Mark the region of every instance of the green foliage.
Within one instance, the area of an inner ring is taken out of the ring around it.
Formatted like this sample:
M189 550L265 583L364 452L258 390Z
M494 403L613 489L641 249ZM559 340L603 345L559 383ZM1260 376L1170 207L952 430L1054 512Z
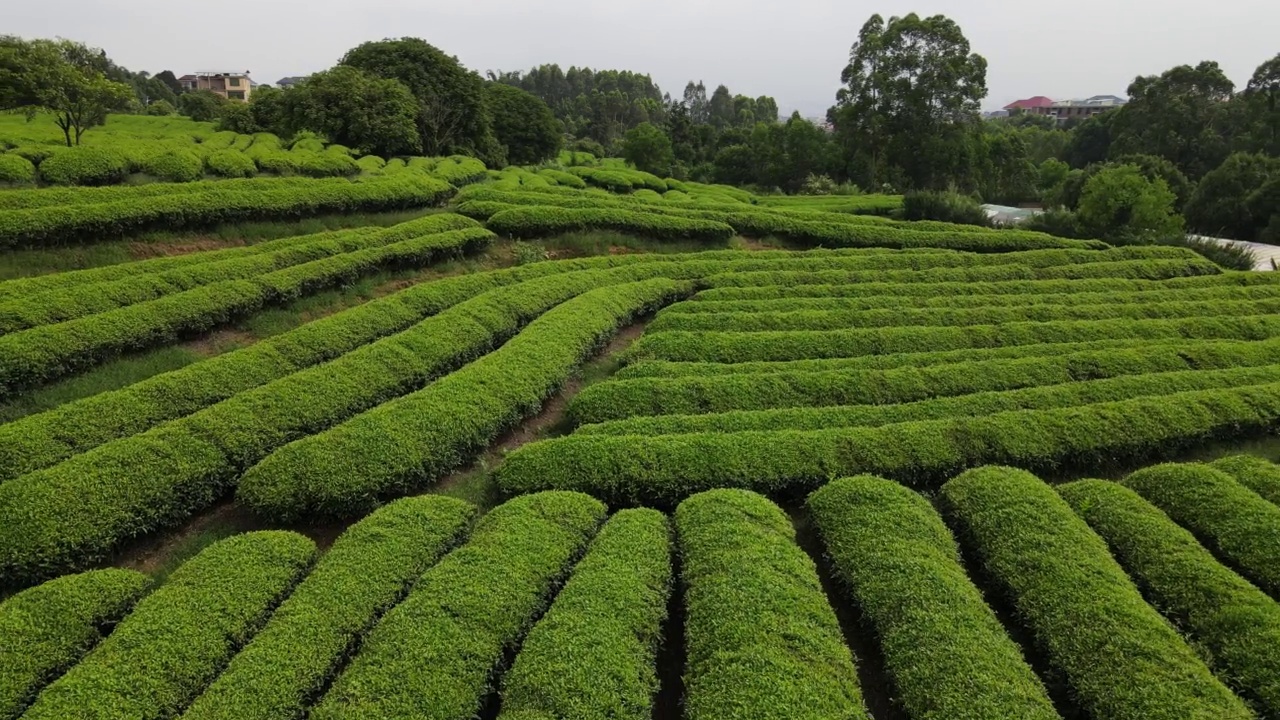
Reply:
M178 109L180 113L196 121L209 122L219 119L223 111L230 103L226 98L209 90L196 90L183 93L178 96Z
M1141 241L1157 237L1180 234L1182 230L1182 218L1175 212L1176 198L1162 179L1148 180L1136 165L1123 165L1102 170L1086 182L1081 196L1078 215L1084 227L1099 237Z
M873 628L896 689L895 696L913 719L924 720L964 717L1057 720L1057 714L1042 685L960 564L958 546L929 501L899 484L869 476L838 480L810 495L806 504L839 576Z
M1201 62L1197 66L1181 65L1156 76L1137 77L1128 89L1129 102L1116 112L1110 128L1112 141L1109 153L1111 157L1135 154L1158 156L1170 161L1189 178L1199 179L1222 162L1229 154L1228 129L1228 103L1235 87L1216 62Z
M1221 679L1246 698L1264 718L1280 714L1280 611L1280 605L1221 564L1186 531L1133 491L1115 483L1091 480L1072 483L1058 488L1059 493L1092 528L1105 539L1118 561L1145 591L1146 597L1195 642L1207 648L1210 665Z
M563 141L559 123L547 105L537 97L515 86L491 81L485 85L485 104L492 118L493 132L498 142L505 146L507 162L516 165L531 165L557 157Z
M1163 180L1176 198L1175 208L1180 211L1186 204L1190 198L1196 186L1173 163L1162 157L1150 155L1133 154L1117 156L1108 164L1117 165L1132 165L1138 167L1144 176L1153 181L1157 179Z
M1140 719L1203 717L1246 719L1254 714L1212 675L1195 653L1143 598L1100 539L1051 488L1027 472L991 466L967 472L943 486L940 497L944 512L986 573L1012 605L1020 624L1025 626L1055 672L1063 677L1075 701L1092 717Z
M175 150L151 156L142 168L144 172L166 182L185 183L197 181L203 176L204 164L200 157L187 150Z
M279 530L242 534L214 544L184 564L161 587L139 602L133 612L85 659L44 690L25 716L32 719L79 717L108 718L174 717L213 679L237 651L253 636L279 601L285 597L309 567L316 553L315 544L303 536Z
M213 152L205 156L205 165L211 173L224 177L233 178L245 178L254 176L257 172L257 168L253 160L240 151L227 149Z
M691 291L690 285L666 279L655 279L636 283L614 285L580 295L546 312L498 350L418 390L326 431L287 445L249 470L239 482L237 497L261 515L287 520L318 515L348 516L362 513L379 498L405 494L423 481L441 478L488 444L514 422L536 411L568 378L571 373L622 325ZM334 474L333 458L343 458L341 471ZM549 283L568 286L562 277L553 277ZM465 426L452 422L451 418L468 417Z
M63 185L108 185L118 183L128 174L129 166L127 159L122 153L112 149L94 146L67 148L47 158L39 164L41 179L47 183Z
M1226 473L1205 465L1188 464L1184 465L1163 465L1145 469L1128 476L1123 483L1166 513L1176 522L1187 528L1217 555L1264 591L1273 596L1280 594L1280 563L1275 562L1280 555L1280 509L1239 483Z
M164 100L158 100L146 106L146 114L150 116L166 117L171 116L177 113L177 109L171 102Z
M1209 464L1214 468L1231 476L1237 481L1273 504L1280 506L1280 466L1255 456L1239 455L1220 459Z
M330 70L314 74L282 96L288 126L294 129L315 131L328 137L331 141L358 148L362 154L371 153L385 156L420 153L424 147L418 126L420 105L410 89L397 79L382 78L354 67L340 65Z
M1206 174L1197 186L1184 210L1189 228L1201 233L1249 241L1255 239L1268 222L1276 208L1250 208L1249 198L1269 181L1280 176L1280 160L1259 155L1238 153L1230 156L1219 166Z
M133 95L129 86L109 79L106 74L112 67L104 52L69 40L53 40L39 39L29 41L9 35L0 36L0 66L3 70L4 90L0 90L0 111L19 111L29 119L42 112L52 115L56 124L62 131L66 146L79 145L84 132L105 123L108 113L125 109Z
M712 221L660 216L620 209L576 209L549 207L517 207L494 214L486 225L495 232L515 238L539 238L568 232L590 230L614 230L662 240L699 240L711 242L724 242L734 235L733 228L723 223Z
M477 510L463 501L437 496L401 499L379 510L347 529L266 625L208 689L181 715L186 720L274 720L304 717L308 706L338 671L346 656L383 615L406 595L412 583L464 537Z
M759 495L739 490L713 490L682 501L675 515L682 565L686 615L685 716L691 720L749 718L757 720L852 718L866 717L853 660L820 583L813 561L797 546L792 523L778 507Z
M31 161L16 153L0 153L0 184L29 185L35 183L36 173L36 167Z
M647 122L634 127L626 133L622 141L622 155L628 163L643 171L665 175L669 173L673 158L671 140L659 127Z
M503 677L502 718L571 717L587 720L649 720L659 685L655 664L672 583L671 530L667 517L651 509L620 510L605 524L544 617L530 630L512 667Z
M909 221L930 220L987 227L992 223L979 203L972 198L953 192L915 191L903 195L903 218Z
M485 515L476 526L468 543L451 553L416 582L406 600L391 610L368 635L359 652L309 715L316 720L398 718L410 716L438 720L466 720L475 716L488 689L488 684L506 649L516 645L604 519L606 507L585 495L565 493L544 493L512 499Z
M547 168L540 170L538 174L553 180L556 184L576 189L586 189L586 182L581 177L565 171Z
M115 626L150 588L151 578L135 571L119 569L105 569L61 577L17 594L0 604L0 629L6 641L0 647L0 718L11 720L18 717L41 689L76 663L102 639L105 628Z

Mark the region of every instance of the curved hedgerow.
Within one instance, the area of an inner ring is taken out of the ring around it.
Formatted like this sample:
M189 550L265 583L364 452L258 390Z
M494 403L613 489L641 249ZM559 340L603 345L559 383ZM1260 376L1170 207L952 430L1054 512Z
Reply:
M313 720L404 718L411 717L435 720L468 720L476 716L489 689L490 678L507 649L515 646L603 521L607 509L598 501L576 493L544 493L512 499L482 517L466 544L446 556L415 583L407 598L385 615L309 717Z
M245 179L220 179L200 180L193 183L166 183L160 182L135 185L50 187L35 189L17 189L0 194L0 210L17 210L106 203L176 195L186 195L214 190L227 191L245 191L252 190L260 192L298 187L311 181L298 178L268 178L258 177Z
M548 207L520 207L499 212L488 219L487 226L495 232L515 238L538 238L568 232L594 230L610 230L633 233L661 240L699 240L711 242L724 242L734 235L733 228L720 222L660 216L620 209L571 209Z
M477 509L463 501L438 495L402 499L383 507L346 530L262 630L182 716L183 720L294 720L301 718L366 632L405 595L412 583L464 537Z
M1028 631L1050 665L1070 689L1073 698L1089 717L1123 720L1185 720L1191 718L1248 719L1254 714L1218 680L1176 632L1144 599L1110 554L1106 545L1053 489L1025 471L989 466L967 472L943 486L940 499L945 515Z
M204 157L205 165L209 172L222 177L233 178L244 178L251 177L257 173L257 167L252 159L241 151L227 149L210 153Z
M821 585L813 562L796 543L794 528L786 515L766 498L741 490L714 490L685 499L675 513L686 612L685 717L691 720L818 720L867 718L854 661Z
M1004 718L1055 720L1059 717L1045 689L961 565L957 545L935 510L924 497L894 482L870 476L840 479L809 495L806 505L838 574L876 634L889 676L893 678L897 699L913 720L950 720L956 718Z
M327 431L301 439L280 449L249 470L239 481L237 497L258 513L283 521L318 515L358 515L379 498L404 493L419 484L442 477L491 442L505 428L537 410L583 361L630 319L692 292L689 284L663 278L628 284L613 285L586 293L547 312L496 351L418 391L379 406Z
M78 146L62 150L52 155L39 164L39 170L42 180L47 183L62 185L108 185L121 182L130 170L127 158L115 149L93 146Z
M105 569L61 577L17 594L0 603L0 636L5 639L0 645L0 719L11 720L18 717L45 685L62 674L103 638L106 629L118 623L150 588L152 579L142 573L121 569Z
M1212 462L1210 466L1231 476L1239 483L1275 505L1280 506L1280 466L1255 455L1237 455L1223 458Z
M143 172L153 176L165 182L186 183L197 181L203 176L204 168L204 161L197 155L187 150L172 150L149 157L143 164Z
M502 718L575 718L581 720L650 720L659 684L655 664L672 583L671 528L665 515L647 508L618 511L603 527L544 617L529 631L513 664L502 680Z
M834 476L874 474L913 484L930 485L967 467L990 463L1016 464L1028 468L1103 467L1121 458L1141 458L1219 437L1280 427L1280 383L1261 385L1180 393L1064 408L1002 412L994 415L809 431L749 432L651 436L574 435L528 444L509 454L495 473L500 487L507 494L553 489L586 491L615 504L671 505L692 494L714 487L739 487L770 494L793 493L818 488Z
M176 570L161 587L139 602L132 613L80 663L46 688L23 717L32 720L76 718L163 718L176 716L219 672L230 658L254 635L275 606L301 578L317 553L314 543L298 534L279 531L263 531L238 535L211 545Z
M886 405L987 391L1012 390L1104 378L1198 369L1203 370L1272 365L1279 357L1275 343L1221 343L1201 352L1175 345L1152 349L1099 350L1019 359L1004 359L881 370L786 371L665 378L641 378L603 382L590 386L571 399L567 415L575 425L644 416L710 413L792 407L814 407L867 404Z
M876 427L890 424L988 415L1001 412L1063 408L1184 392L1275 383L1280 382L1280 364L1257 367L1154 373L1074 382L1015 390L983 392L887 405L856 405L736 411L710 414L643 416L582 426L574 433L585 435L666 435L700 433L730 433L756 431L803 431L850 427Z
M34 183L37 174L36 167L31 161L15 153L6 153L0 153L0 184L17 185L29 185Z
M553 181L559 185L577 189L586 189L586 183L581 177L565 171L549 168L538 170L538 174L543 176Z
M568 171L582 178L590 185L601 188L613 193L630 193L635 187L631 179L624 173L603 169L575 166L568 168Z
M361 168L351 156L342 152L300 152L294 151L289 154L294 156L296 171L303 175L316 178L341 177L359 174Z
M1209 663L1219 677L1255 706L1263 717L1280 717L1280 605L1220 563L1186 531L1135 492L1116 483L1088 479L1058 487L1059 493L1110 547L1112 553L1153 603L1194 641L1208 649Z
M1204 544L1241 574L1273 597L1280 597L1280 509L1238 482L1228 474L1203 464L1166 464L1140 470L1126 477L1123 483L1169 515L1174 521L1190 530Z

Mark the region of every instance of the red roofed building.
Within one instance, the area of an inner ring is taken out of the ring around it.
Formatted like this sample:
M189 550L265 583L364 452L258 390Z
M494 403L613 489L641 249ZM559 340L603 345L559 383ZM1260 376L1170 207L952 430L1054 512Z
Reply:
M1043 96L1036 96L1028 99L1019 100L1006 106L1004 108L1011 116L1023 113L1041 115L1049 115L1053 102L1050 98Z

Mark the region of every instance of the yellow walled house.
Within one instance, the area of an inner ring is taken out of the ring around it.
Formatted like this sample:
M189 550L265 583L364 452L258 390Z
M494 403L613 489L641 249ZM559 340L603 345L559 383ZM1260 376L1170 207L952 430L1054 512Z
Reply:
M255 83L250 79L249 71L239 72L204 71L182 76L178 79L185 90L208 90L231 100L244 101L249 101Z

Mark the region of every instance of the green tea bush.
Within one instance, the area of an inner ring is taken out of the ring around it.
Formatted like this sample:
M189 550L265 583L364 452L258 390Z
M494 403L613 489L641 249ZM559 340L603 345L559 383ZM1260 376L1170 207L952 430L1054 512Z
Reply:
M87 709L97 718L174 717L212 681L236 652L256 633L275 606L304 575L314 558L317 549L309 539L290 532L266 531L242 534L211 545L172 574L164 585L139 602L132 613L80 663L46 688L23 717L30 719L84 717Z
M1229 475L1239 483L1275 505L1280 506L1280 466L1257 456L1247 455L1238 455L1222 458L1210 463L1211 467Z
M644 437L638 436L575 435L528 444L509 454L496 474L502 491L512 493L549 489L584 490L616 504L670 506L689 495L714 487L739 487L772 494L799 492L819 487L834 476L871 474L926 487L964 468L987 463L1015 463L1028 468L1103 467L1121 458L1141 458L1219 437L1280 426L1280 384L1269 384L1179 393L1064 408L1003 412L992 415L809 431L714 433Z
M166 182L183 183L193 182L202 178L204 165L200 157L187 150L174 150L155 155L148 159L142 168L144 172Z
M45 160L54 155L69 150L65 146L58 144L51 144L47 145L20 145L9 151L13 154L26 159L34 165L38 166Z
M62 185L108 185L121 182L129 171L129 165L125 156L116 150L93 146L78 146L55 153L39 164L41 178L47 183Z
M0 184L19 185L29 185L35 183L36 173L36 166L29 160L15 153L0 153Z
M1059 493L1110 547L1113 555L1144 590L1146 597L1196 643L1207 648L1210 665L1221 679L1252 703L1263 717L1280 717L1280 605L1220 563L1185 530L1132 490L1111 482L1085 480L1058 487Z
M964 570L955 540L927 499L897 483L870 476L840 479L810 495L806 504L839 577L873 629L896 690L894 695L911 717L920 720L948 720L961 717L1058 720L1059 716L1042 685Z
M586 719L645 720L651 718L659 683L655 663L672 582L671 530L667 517L649 508L618 511L602 528L551 607L523 641L519 655L503 679L501 718L566 717Z
M295 178L251 178L247 179L232 179L202 180L191 183L148 183L137 185L124 185L93 187L49 187L37 189L16 189L0 194L0 210L5 211L106 203L178 195L188 195L215 190L226 191L252 191L265 192L300 187L311 181ZM64 272L45 277L50 279Z
M237 498L263 516L288 520L319 515L352 516L368 510L379 498L403 494L424 482L440 478L471 457L476 449L486 447L507 427L542 407L544 400L565 382L574 369L631 319L691 292L689 284L666 279L655 279L636 283L615 285L585 293L550 310L499 349L413 393L381 406L329 430L288 444L249 470L239 482ZM332 458L344 458L341 471L336 473ZM462 417L469 419L464 425L450 420Z
M570 172L582 178L590 185L601 188L610 192L623 194L631 192L634 188L632 181L625 173L615 171L576 166L569 168Z
M582 189L586 188L586 182L580 177L571 173L555 169L548 168L537 171L539 174L553 181L557 184L563 186L578 189Z
M305 176L321 178L328 177L341 177L359 174L360 166L347 153L315 152L301 152L293 151L298 172Z
M315 133L307 132L302 132L297 135L289 147L290 151L299 153L308 152L322 153L325 148L324 142Z
M676 509L675 522L679 543L686 615L685 717L694 720L713 718L720 720L818 720L866 717L853 659L822 588L813 562L796 543L794 529L786 514L764 497L740 490L714 490L688 498Z
M254 155L253 159L256 165L261 171L283 176L295 175L300 173L300 153L292 153L282 150L272 150L259 153Z
M500 212L489 218L488 227L496 232L516 238L537 238L569 232L592 230L609 230L632 233L660 240L700 240L712 242L724 242L734 235L733 227L718 222L659 216L626 210L584 209L578 210L549 207L521 207Z
M477 510L463 501L436 495L402 499L378 510L346 530L261 631L181 717L185 720L275 720L304 717L310 704L336 675L342 663L383 614L403 599L414 581L464 538Z
M991 467L968 471L943 486L940 497L944 512L981 567L1013 607L1016 616L1071 691L1072 697L1090 717L1124 720L1180 720L1197 717L1246 720L1254 714L1209 672L1205 665L1167 622L1149 605L1110 554L1105 544L1054 490L1029 473L1008 468Z
M205 157L205 164L210 173L224 177L233 178L244 178L251 177L257 173L257 167L252 159L242 152L234 150L227 149L213 152Z
M606 507L585 495L566 493L544 493L512 499L488 513L479 521L469 541L422 575L404 601L389 611L370 633L355 656L308 717L317 720L429 717L439 720L469 720L478 714L493 674L507 649L515 647L605 518Z
M105 569L61 577L17 594L0 603L0 632L6 640L0 647L0 719L12 720L20 716L41 689L75 664L101 640L106 631L120 621L150 588L152 579L142 573L121 569Z
M1280 596L1280 509L1235 480L1228 474L1203 464L1167 464L1145 469L1129 475L1123 483L1169 515L1174 521L1193 532L1208 548L1248 579L1273 597Z
M381 157L374 155L365 155L357 160L356 162L362 172L371 173L382 170L386 165L386 161Z
M478 182L486 177L486 169L483 162L474 158L463 156L452 156L438 159L429 170L430 174L458 187Z

